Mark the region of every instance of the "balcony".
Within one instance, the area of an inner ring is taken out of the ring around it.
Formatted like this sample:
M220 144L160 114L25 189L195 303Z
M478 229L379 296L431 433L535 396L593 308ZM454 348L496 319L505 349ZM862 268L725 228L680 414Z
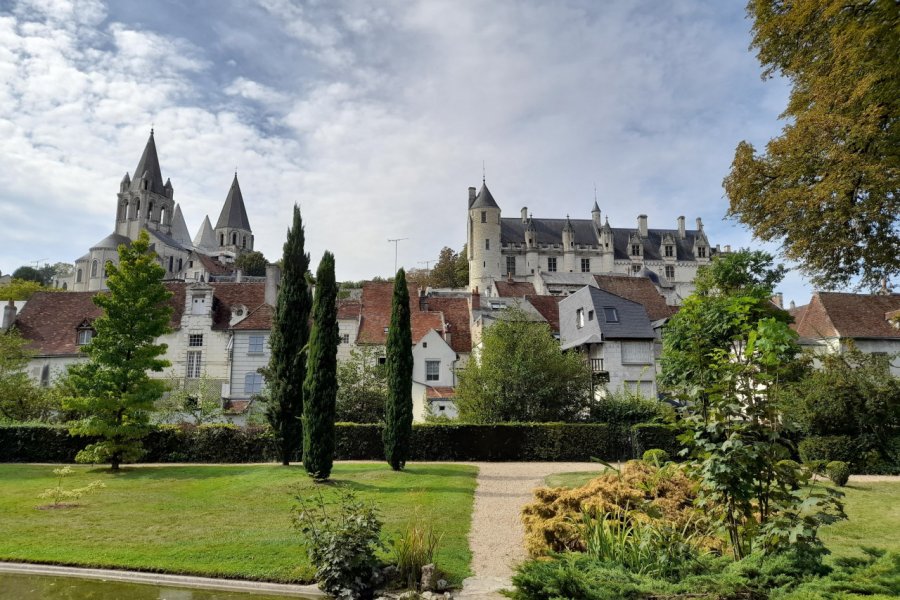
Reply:
M590 367L591 373L592 387L598 385L602 385L609 382L609 373L604 368L604 360L601 358L586 358L584 363Z
M591 373L596 373L605 372L603 361L605 359L599 358L592 358L586 359L591 369Z

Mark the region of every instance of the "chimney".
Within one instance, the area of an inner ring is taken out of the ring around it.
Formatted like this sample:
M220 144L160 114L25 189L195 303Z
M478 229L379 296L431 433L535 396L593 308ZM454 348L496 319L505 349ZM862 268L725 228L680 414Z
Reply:
M783 308L783 294L780 292L772 296L771 300L774 304L780 308Z
M638 228L640 233L641 238L648 238L648 226L647 215L639 215L637 219L638 224Z
M685 239L685 217L680 215L677 219L678 235L679 239Z
M791 300L789 304L789 306L790 310L794 310L796 307L795 301L793 300Z
M522 207L521 212L521 219L523 223L523 224L527 222L528 218L528 216L527 207Z
M266 304L274 307L277 302L278 291L280 287L281 273L281 269L275 264L268 264L266 267L266 275L264 295L264 300Z
M730 253L731 251L731 246L729 245L725 245L724 248L724 252L726 253Z
M450 323L446 323L445 328L445 332L444 336L445 342L449 345L451 344L452 338L451 325Z
M476 188L474 187L469 187L468 190L468 205L470 209L475 200L476 196Z
M703 231L703 225L701 217L697 217L696 220L696 227L697 231Z
M0 325L0 330L5 331L9 330L12 327L16 320L17 314L17 309L14 300L10 299L4 308L2 320L2 325Z
M471 297L471 310L480 310L480 297L479 288L476 286L472 292Z

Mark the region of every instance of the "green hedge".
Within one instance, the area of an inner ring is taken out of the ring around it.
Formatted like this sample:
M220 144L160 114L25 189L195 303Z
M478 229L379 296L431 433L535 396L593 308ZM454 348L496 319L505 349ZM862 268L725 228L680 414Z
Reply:
M900 474L900 436L895 436L891 439L887 449L880 449L876 441L866 436L853 437L842 435L832 436L810 436L800 441L797 448L802 462L821 461L826 463L834 461L846 462L850 467L851 472L859 474Z
M586 461L595 458L611 461L639 458L646 449L661 448L676 456L678 450L672 430L658 425L641 424L631 428L594 424L539 423L478 425L456 424L414 424L411 460L449 461ZM275 461L277 455L272 433L266 428L241 428L229 425L211 425L196 427L161 426L151 431L144 441L145 453L141 462L217 462L230 463ZM0 462L72 462L77 452L92 440L71 437L65 428L39 425L0 426ZM341 460L384 459L380 425L340 423L336 427L336 459Z

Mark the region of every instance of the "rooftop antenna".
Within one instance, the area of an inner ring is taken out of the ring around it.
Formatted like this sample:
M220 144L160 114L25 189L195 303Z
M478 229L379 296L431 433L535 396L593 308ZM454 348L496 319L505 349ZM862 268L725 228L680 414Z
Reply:
M396 273L398 269L397 262L398 251L398 247L399 241L408 240L408 236L403 238L395 238L386 240L390 243L394 243L395 247L395 260L394 273Z
M425 269L427 273L430 272L429 266L431 263L438 262L434 260L426 260L424 261L418 261L418 264L423 264L425 265Z
M35 269L39 269L42 262L46 263L45 261L49 259L43 258L41 259L40 259L29 261L34 264Z

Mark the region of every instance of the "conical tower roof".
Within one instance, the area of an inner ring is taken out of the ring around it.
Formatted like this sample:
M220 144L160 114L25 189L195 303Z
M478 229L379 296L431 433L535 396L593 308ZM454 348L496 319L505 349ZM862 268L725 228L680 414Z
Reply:
M171 221L171 237L181 244L183 246L190 247L192 243L188 229L181 210L180 205L176 204Z
M153 130L151 128L151 133L139 162L134 172L134 176L131 183L133 189L140 189L142 178L146 172L149 179L149 190L160 195L165 195L165 187L162 179L160 166L155 143Z
M243 229L249 231L251 230L237 176L236 172L224 205L217 222L216 229L223 228Z
M216 238L209 217L206 216L193 241L193 245L197 248L203 250L214 250L216 247Z
M475 199L475 200L470 208L499 208L492 195L484 182Z

